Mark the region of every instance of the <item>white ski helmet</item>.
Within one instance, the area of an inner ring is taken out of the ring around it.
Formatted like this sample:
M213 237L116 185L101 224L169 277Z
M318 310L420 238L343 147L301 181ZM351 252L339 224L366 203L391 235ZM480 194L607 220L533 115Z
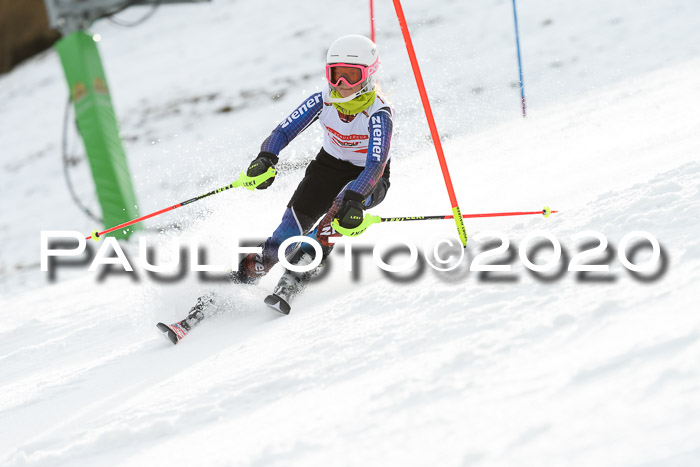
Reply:
M361 90L347 98L335 99L330 99L331 102L347 102L357 97L362 94L373 91L375 88L376 73L380 67L379 54L376 44L366 37L359 35L348 35L339 38L331 45L327 53L326 64L326 77L329 82L329 86L333 87L330 76L331 65L336 64L341 64L359 65L363 70L363 78Z

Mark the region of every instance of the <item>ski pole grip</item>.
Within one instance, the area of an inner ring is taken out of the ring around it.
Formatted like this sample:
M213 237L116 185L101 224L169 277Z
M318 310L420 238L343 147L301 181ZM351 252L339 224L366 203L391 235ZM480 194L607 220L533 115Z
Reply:
M381 222L381 217L379 216L369 214L364 216L362 223L357 227L353 229L344 228L339 224L337 219L333 219L331 222L331 226L332 226L334 230L342 234L343 236L354 237L361 235L367 228L373 224Z
M237 180L233 182L232 187L244 187L252 191L259 185L263 183L269 179L275 176L277 172L275 168L270 167L266 172L260 175L256 176L248 176L245 172L241 172L240 176Z

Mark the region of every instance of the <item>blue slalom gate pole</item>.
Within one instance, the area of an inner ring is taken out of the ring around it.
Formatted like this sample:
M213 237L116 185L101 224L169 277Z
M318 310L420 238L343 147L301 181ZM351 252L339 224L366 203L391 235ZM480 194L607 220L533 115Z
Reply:
M524 87L521 56L519 36L518 24L515 0L512 0L513 8L513 12L515 28L516 44L518 62L519 74L519 79L521 95L522 109L522 113L523 117L526 117L526 103L524 91Z

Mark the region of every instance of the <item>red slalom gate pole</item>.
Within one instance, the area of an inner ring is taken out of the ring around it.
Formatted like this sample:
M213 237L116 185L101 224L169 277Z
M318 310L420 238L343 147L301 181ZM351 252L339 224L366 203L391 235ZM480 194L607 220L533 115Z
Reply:
M371 39L371 41L376 43L375 36L374 14L374 2L373 0L369 0L370 16Z
M437 154L447 190L449 195L453 213L460 239L464 247L466 247L467 241L467 233L456 197L442 147L439 135L434 119L425 87L413 46L406 20L401 5L400 0L393 0L394 5L407 50L421 98L423 106L429 126L432 138Z

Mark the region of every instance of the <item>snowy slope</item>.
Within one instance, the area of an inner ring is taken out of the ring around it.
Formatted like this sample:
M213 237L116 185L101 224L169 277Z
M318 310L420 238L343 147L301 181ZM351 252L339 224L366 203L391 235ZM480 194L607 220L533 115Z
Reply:
M60 175L60 127L65 91L56 56L50 52L0 79L1 170L3 206L0 296L0 465L396 465L541 465L692 466L700 462L700 319L696 313L700 278L700 161L700 117L691 105L700 100L697 12L692 2L591 1L577 6L532 0L519 2L530 118L519 119L509 3L404 2L463 212L535 210L547 204L562 212L551 217L468 220L471 259L484 247L475 234L498 229L516 246L533 230L550 230L570 258L582 244L571 237L589 229L603 233L614 248L628 231L647 230L661 242L665 265L654 278L632 276L613 255L610 273L582 279L573 272L535 276L514 259L512 273L486 277L463 267L445 274L426 269L409 283L386 277L364 256L359 279L344 271L340 249L327 277L312 284L284 319L260 304L281 271L274 271L259 287L239 288L199 283L193 274L175 285L111 275L102 283L84 269L60 270L55 285L37 270L39 230L95 228L71 203ZM364 31L366 11L358 9L336 24L317 17L328 2L216 2L212 4L163 8L151 21L131 31L95 24L144 214L231 181L278 119L319 85L324 48L339 34ZM393 146L392 189L377 215L447 214L449 207L390 4L380 4L377 13L386 88L398 110ZM194 239L208 245L213 256L229 247L231 236L264 237L275 225L306 161L317 151L319 132L314 129L287 148L280 178L266 193L228 192L148 224L153 227L179 222L184 230L144 234L158 244ZM174 348L155 333L154 322L180 319L200 292L211 287L223 296L221 311ZM355 243L368 247L396 237L422 245L433 235L454 233L452 221L375 225ZM89 176L83 163L71 172L80 191L90 200ZM643 263L650 255L643 249L634 262Z

